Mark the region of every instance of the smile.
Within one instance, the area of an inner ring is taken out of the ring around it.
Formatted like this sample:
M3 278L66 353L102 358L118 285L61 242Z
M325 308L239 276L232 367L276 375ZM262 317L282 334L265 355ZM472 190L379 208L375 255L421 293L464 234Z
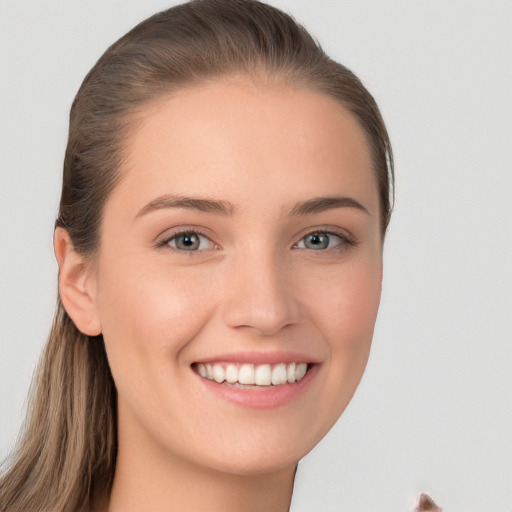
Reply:
M286 384L292 384L303 379L308 370L308 364L303 362L300 363L292 362L290 363L264 364L236 363L197 363L196 370L201 377L220 383L224 383L236 386L278 386Z

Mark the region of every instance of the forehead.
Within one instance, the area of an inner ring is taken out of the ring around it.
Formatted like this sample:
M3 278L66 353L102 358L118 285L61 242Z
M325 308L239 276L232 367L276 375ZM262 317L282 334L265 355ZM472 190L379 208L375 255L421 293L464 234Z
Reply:
M167 193L218 195L236 193L242 201L249 201L259 193L267 195L270 186L275 197L296 195L295 200L314 187L313 195L332 195L333 187L340 188L339 193L372 194L371 202L377 201L376 185L372 170L371 156L364 132L354 117L335 100L323 94L282 84L263 84L244 79L226 79L187 88L156 100L140 112L125 147L125 162L119 189L129 195L130 189L140 197L140 201L149 201L158 189Z

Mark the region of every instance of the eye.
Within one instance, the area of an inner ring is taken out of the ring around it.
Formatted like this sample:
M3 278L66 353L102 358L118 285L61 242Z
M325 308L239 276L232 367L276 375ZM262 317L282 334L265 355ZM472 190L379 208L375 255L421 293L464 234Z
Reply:
M196 232L191 231L189 232L184 232L175 234L170 238L165 241L165 245L177 250L192 252L210 249L213 244L206 236Z
M302 238L295 247L299 249L321 250L332 249L336 248L342 245L346 245L350 243L348 239L334 233L326 232L312 232Z

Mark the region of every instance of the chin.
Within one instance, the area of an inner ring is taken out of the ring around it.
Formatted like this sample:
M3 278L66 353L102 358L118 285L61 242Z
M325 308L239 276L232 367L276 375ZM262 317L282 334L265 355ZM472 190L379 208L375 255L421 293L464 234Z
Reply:
M308 431L300 428L291 433L289 425L284 425L279 429L272 429L270 425L259 429L245 430L242 437L239 432L225 438L223 443L216 446L214 442L210 442L207 450L202 450L203 454L208 452L207 461L203 459L203 463L221 472L243 476L251 476L269 474L294 469L298 463L320 440L326 432L311 436L311 430L309 431L310 437L303 434Z
M221 473L235 475L243 477L264 476L287 471L288 470L293 471L302 457L297 454L276 454L271 457L264 458L261 454L254 450L254 455L253 457L248 453L242 457L232 457L228 459L211 461L211 468Z

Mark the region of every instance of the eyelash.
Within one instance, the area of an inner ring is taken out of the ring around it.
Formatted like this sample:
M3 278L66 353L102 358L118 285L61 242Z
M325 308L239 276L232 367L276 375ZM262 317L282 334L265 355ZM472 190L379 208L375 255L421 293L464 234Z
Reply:
M306 250L318 252L336 251L341 252L345 251L350 247L354 247L357 245L355 241L346 234L333 229L317 229L309 232L302 236L299 241L292 246L292 249L299 250ZM210 237L199 230L194 228L195 229L184 230L174 233L170 236L158 241L155 245L156 248L166 248L173 251L191 256L201 254L210 249L186 250L170 246L171 241L176 240L186 235L192 236L196 235L207 239L216 249L220 247L212 241ZM340 240L339 244L332 248L316 249L318 250L299 247L297 246L301 243L309 236L313 236L314 235L334 236Z
M356 247L356 242L345 233L331 228L332 229L319 229L310 231L300 238L299 242L298 242L292 246L293 249L304 250L316 251L321 252L333 251L342 252L346 250L350 247ZM314 236L315 235L323 235L329 237L333 236L339 239L339 243L335 247L322 249L309 249L306 247L302 248L297 246L301 243L308 237Z
M172 234L171 236L167 237L160 241L155 244L157 248L166 248L172 251L180 253L185 253L191 256L202 253L207 249L191 250L189 251L176 248L170 245L171 241L176 240L186 235L194 235L206 238L215 248L219 247L212 241L210 237L199 230L195 228L193 229L182 230Z

